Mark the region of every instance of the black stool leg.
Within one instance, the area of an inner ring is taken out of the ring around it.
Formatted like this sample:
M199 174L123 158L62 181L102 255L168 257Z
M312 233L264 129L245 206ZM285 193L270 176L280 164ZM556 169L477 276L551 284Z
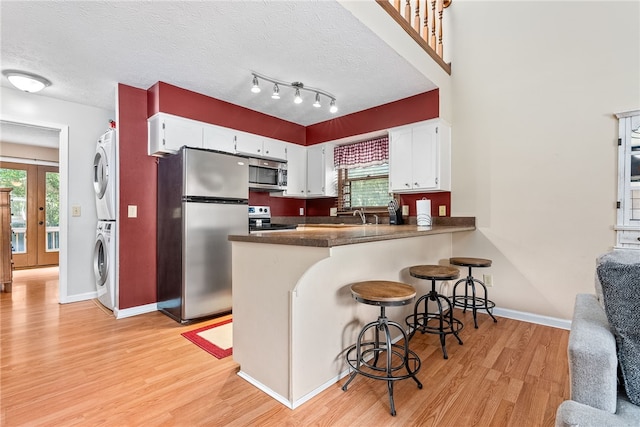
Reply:
M484 293L484 307L480 308L484 308L486 312L490 315L494 322L495 323L497 323L497 320L493 315L489 307L488 303L487 290L486 286L483 282L478 279L474 278L472 278L473 281L478 283L483 287Z
M444 359L448 359L448 355L446 349L445 343L446 339L444 332L443 315L444 317L442 305L439 298L437 298L437 294L431 298L436 301L438 307L439 319L439 333L441 346L443 353Z

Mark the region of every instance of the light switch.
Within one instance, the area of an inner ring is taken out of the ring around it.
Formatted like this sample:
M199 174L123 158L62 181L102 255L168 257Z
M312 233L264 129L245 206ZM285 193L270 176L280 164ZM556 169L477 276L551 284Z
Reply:
M81 215L81 206L79 205L73 205L71 209L72 209L72 216L75 217L80 217Z
M407 205L402 205L402 215L406 217L407 216L409 215L409 206Z
M302 207L300 208L299 209L299 214L300 216L304 216L304 208Z
M137 205L128 205L128 217L131 218L137 218Z

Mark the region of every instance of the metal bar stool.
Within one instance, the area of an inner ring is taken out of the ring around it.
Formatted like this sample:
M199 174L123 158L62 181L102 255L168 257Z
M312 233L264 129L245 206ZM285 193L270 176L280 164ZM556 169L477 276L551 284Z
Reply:
M351 291L354 298L358 302L371 305L380 306L380 315L377 320L366 324L359 334L356 343L347 349L345 358L352 371L350 377L341 389L346 392L348 386L355 377L360 374L369 378L387 381L391 415L395 417L396 413L393 395L393 382L401 380L411 378L417 383L418 388L422 389L422 383L415 377L421 366L421 361L416 353L408 349L408 341L406 333L399 323L389 320L385 314L385 307L409 305L414 299L416 294L414 287L403 283L388 281L365 281L351 284ZM402 345L392 344L391 327L396 328L401 334L404 340ZM364 341L366 332L371 329L375 329L375 336L373 341ZM379 367L380 356L384 356L384 362ZM380 338L381 330L384 336Z
M448 359L448 354L445 345L446 335L453 334L461 346L463 343L457 333L463 328L463 323L459 320L453 317L453 306L449 298L437 292L435 284L436 280L453 280L459 278L459 270L453 267L436 265L419 265L410 267L409 271L411 276L418 278L432 281L432 287L429 293L420 297L414 307L414 313L406 318L406 322L410 329L410 339L418 330L423 333L439 334L444 359ZM429 312L428 307L428 301L434 301L437 305L437 312ZM424 302L424 308L420 311L420 303ZM446 307L442 304L446 302ZM444 310L448 310L445 314ZM428 323L435 320L435 322Z
M456 282L453 288L453 292L452 299L455 307L463 308L463 312L466 312L467 307L471 308L473 313L474 325L476 329L478 328L477 317L476 318L477 310L485 310L491 317L496 324L497 320L492 314L492 310L495 306L494 302L488 299L487 287L482 281L473 277L472 272L472 267L491 267L492 261L488 259L465 257L454 257L449 260L450 264L459 266L468 267L468 276ZM464 296L456 296L456 289L460 283L465 283L465 289ZM484 295L479 297L476 293L475 283L480 284L484 291ZM471 295L468 294L470 289Z

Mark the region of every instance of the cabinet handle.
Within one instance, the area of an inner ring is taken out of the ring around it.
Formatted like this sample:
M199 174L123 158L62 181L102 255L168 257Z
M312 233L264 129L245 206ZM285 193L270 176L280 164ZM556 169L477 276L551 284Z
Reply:
M417 187L419 187L419 183L417 182L416 182L413 184Z
M405 183L405 186L409 188L410 188L410 185L407 183Z
M640 243L640 237L639 237L637 239Z

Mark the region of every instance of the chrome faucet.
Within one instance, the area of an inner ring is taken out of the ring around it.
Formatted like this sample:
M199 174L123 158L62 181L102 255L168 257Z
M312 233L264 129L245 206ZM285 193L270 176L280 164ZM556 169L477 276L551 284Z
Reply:
M355 216L357 212L360 215L362 222L363 225L364 223L365 225L366 221L365 215L363 210L359 210L357 209L353 211L353 216Z
M379 223L379 219L378 215L374 214L373 216L375 217L375 224L378 225Z

